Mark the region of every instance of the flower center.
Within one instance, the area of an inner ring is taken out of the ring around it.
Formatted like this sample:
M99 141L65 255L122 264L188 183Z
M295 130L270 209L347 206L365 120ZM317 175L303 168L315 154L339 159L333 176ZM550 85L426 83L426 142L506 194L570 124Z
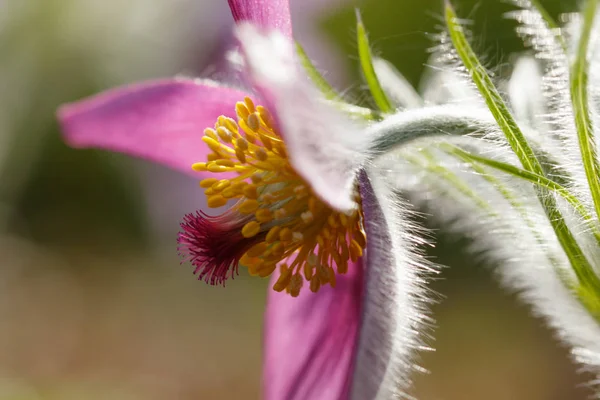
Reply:
M203 140L212 151L206 162L197 163L192 166L194 170L229 174L226 179L208 178L201 181L200 186L205 190L208 206L214 208L222 207L233 198L238 202L222 215L213 218L201 213L186 216L179 238L180 249L196 268L194 272L211 284L223 283L230 272L232 276L238 264L247 267L251 275L267 277L279 266L281 275L272 288L277 291L285 291L297 297L305 281L314 293L325 283L335 287L336 273L347 273L349 261L356 261L362 254L366 244L366 239L362 224L362 212L359 208L348 215L335 211L316 196L309 185L296 172L289 162L285 144L277 132L271 114L263 106L255 106L252 100L247 97L236 105L237 121L223 116L219 117L214 128L205 129Z

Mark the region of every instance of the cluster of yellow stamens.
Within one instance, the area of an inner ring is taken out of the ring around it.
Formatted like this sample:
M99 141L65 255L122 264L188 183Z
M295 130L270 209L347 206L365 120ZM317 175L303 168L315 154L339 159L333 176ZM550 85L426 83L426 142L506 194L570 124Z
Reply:
M335 211L316 196L308 185L296 172L290 164L284 142L278 134L272 117L264 107L255 105L249 97L236 104L237 122L224 116L219 117L214 127L205 129L203 140L212 151L206 162L193 164L194 170L236 175L225 179L208 178L201 181L200 186L205 190L208 206L214 208L222 207L231 199L239 200L227 213L226 223L237 226L241 235L230 239L244 241L238 263L248 268L250 274L265 277L271 275L279 265L280 275L273 288L277 291L285 290L293 296L297 296L306 280L314 293L325 283L335 287L336 273L344 274L348 269L349 261L356 261L362 254L366 244L366 239L362 224L362 214L360 208L348 215Z

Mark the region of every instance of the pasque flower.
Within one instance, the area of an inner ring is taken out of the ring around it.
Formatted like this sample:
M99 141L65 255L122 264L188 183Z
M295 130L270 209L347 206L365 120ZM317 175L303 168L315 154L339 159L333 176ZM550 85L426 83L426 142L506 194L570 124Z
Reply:
M235 21L246 86L241 89L214 81L182 78L153 81L114 90L61 108L58 115L68 143L74 147L96 147L146 158L199 177L210 207L221 207L236 199L235 204L218 217L209 217L201 211L184 216L178 250L193 264L195 275L211 284L221 284L236 273L239 265L247 268L251 275L272 276L272 289L268 299L265 327L264 396L268 399L360 399L389 398L406 387L410 350L418 344L416 332L422 318L416 267L426 264L413 254L413 237L407 233L411 226L398 223L404 207L394 200L376 171L368 166L379 140L378 134L340 110L340 104L327 100L307 78L294 50L288 1L282 0L229 0Z

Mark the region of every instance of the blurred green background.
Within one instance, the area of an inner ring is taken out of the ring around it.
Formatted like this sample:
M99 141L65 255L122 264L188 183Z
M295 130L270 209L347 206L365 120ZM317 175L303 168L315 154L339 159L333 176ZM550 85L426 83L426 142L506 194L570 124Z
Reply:
M126 3L115 0L4 0L0 17L0 387L0 399L259 399L261 328L266 281L241 276L224 289L195 282L189 266L179 266L175 241L180 216L203 206L202 195L195 182L163 168L106 152L69 149L61 142L54 114L58 105L119 84L180 73L208 77L219 75L220 50L229 37L232 22L225 0L137 0ZM482 264L463 251L464 239L444 233L443 227L430 225L438 234L439 244L430 254L449 266L431 286L441 295L433 310L437 324L431 344L437 351L422 355L422 364L430 373L415 373L414 395L423 400L511 399L536 400L583 399L591 394L582 384L589 377L579 374L566 353L539 319L531 317L527 308L497 286L492 267ZM441 0L291 0L296 36L336 84L361 98L354 35L354 7L359 6L376 52L391 61L417 87L433 41L441 23ZM512 7L499 0L455 1L461 15L474 19L476 48L499 73L515 53L524 51L513 31L514 23L502 17ZM575 10L575 2L554 0L543 2L554 15Z

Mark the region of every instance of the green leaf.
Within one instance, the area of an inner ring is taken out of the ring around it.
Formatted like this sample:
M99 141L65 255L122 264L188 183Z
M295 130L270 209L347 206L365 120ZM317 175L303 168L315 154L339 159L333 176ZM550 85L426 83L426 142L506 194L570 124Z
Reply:
M377 107L384 113L390 113L394 111L390 101L381 86L374 69L372 55L366 31L359 12L360 11L356 10L357 26L357 43L359 56L363 73Z
M446 21L449 33L453 44L460 58L467 69L496 121L504 133L511 147L523 165L526 170L543 175L543 169L539 161L516 122L485 69L478 59L467 40L461 25L457 21L457 17L451 5L448 1L446 4Z
M325 98L329 100L342 102L343 101L337 92L322 75L317 69L314 65L301 45L296 41L296 50L299 57L300 61L306 72L308 76L311 80L323 94Z
M465 151L455 146L447 145L441 145L447 152L456 156L465 161L471 163L476 162L516 177L530 182L534 184L552 191L564 198L582 217L587 223L589 228L593 233L600 247L600 232L597 227L592 216L578 198L572 194L564 187L558 183L543 176L530 172L507 163L502 162L473 154Z
M583 16L583 25L580 37L576 58L571 69L571 95L580 150L583 163L588 183L597 215L600 219L600 164L597 157L596 143L592 126L587 89L588 83L588 49L591 32L597 7L597 0L588 0Z
M544 20L545 21L548 28L555 30L559 30L560 28L556 21L554 19L550 14L542 5L538 0L529 0L530 3L532 7L536 10L537 10Z
M529 0L532 9L539 13L549 29L553 31L557 40L566 53L568 48L564 38L561 32L561 28L555 20L550 14L542 5L538 0Z
M511 191L511 190L493 175L489 173L485 166L467 158L463 158L452 152L448 153L455 156L464 161L468 162L473 171L490 183L511 206L516 210L531 232L534 236L537 243L541 246L545 246L546 240L535 227L535 223L531 219L527 209L519 200L519 196ZM549 253L546 256L561 280L566 286L571 287L573 286L572 278L566 274L564 270L561 270L559 260ZM450 148L461 150L453 146L447 146Z
M445 17L450 37L455 48L464 65L469 72L490 111L503 132L509 144L526 171L533 173L540 176L545 176L543 167L516 122L485 69L478 59L467 40L461 25L457 21L457 17L451 4L446 0ZM575 237L566 223L557 205L555 198L549 194L548 189L535 185L537 196L560 243L568 258L582 288L577 293L585 293L585 298L579 296L582 302L594 316L600 320L600 300L588 298L595 293L600 295L600 280Z

